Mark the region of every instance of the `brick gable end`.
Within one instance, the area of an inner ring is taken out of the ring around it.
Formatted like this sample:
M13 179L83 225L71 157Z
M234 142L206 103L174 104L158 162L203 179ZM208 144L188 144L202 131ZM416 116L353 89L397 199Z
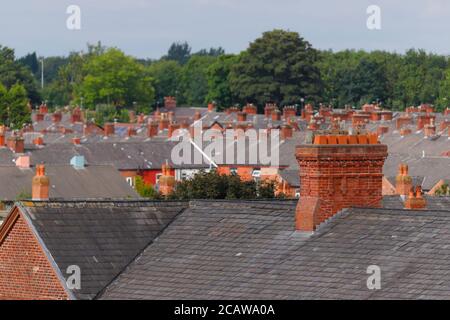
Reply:
M21 214L16 213L16 217L3 241L0 240L0 300L61 300L69 298L67 294L38 241Z

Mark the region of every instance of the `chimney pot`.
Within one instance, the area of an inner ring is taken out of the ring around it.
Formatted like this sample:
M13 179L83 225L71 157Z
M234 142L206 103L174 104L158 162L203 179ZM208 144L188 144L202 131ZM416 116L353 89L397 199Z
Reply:
M33 178L32 181L32 199L35 201L48 201L49 199L49 179L45 174L45 166L41 164L36 166L36 174Z

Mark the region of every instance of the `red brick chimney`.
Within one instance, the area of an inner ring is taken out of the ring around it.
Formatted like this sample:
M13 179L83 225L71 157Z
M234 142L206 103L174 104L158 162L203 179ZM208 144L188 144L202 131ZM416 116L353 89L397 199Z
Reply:
M129 126L127 129L127 137L129 137L136 136L137 132L135 128L133 126Z
M167 109L175 109L177 106L177 102L175 97L174 97L169 96L164 98L164 107Z
M272 121L281 121L281 113L278 109L274 109L273 111L272 109L271 117Z
M248 114L255 115L257 114L257 107L255 105L251 104L248 103L248 105L247 103L245 107L244 105L243 112L244 112Z
M412 130L409 128L401 128L400 131L400 135L402 136L406 136L412 133Z
M35 117L36 122L40 122L44 120L44 116L46 116L42 113L37 113L36 112Z
M289 119L289 118L297 116L296 115L297 111L295 106L285 106L283 109L283 116L285 120Z
M412 187L412 179L408 172L408 165L404 164L400 164L399 167L399 172L396 178L396 193L399 195L407 196L409 193Z
M33 144L37 146L42 146L44 145L44 141L43 137L38 137L34 139L33 140Z
M194 115L194 121L197 121L201 119L201 113L198 111L196 111Z
M71 123L75 123L83 121L82 120L82 113L80 108L79 107L75 107L77 108L74 108L71 114Z
M426 208L426 201L423 197L422 194L422 190L420 186L415 187L417 188L412 187L410 190L408 198L405 202L405 209L414 210L421 210Z
M162 175L159 179L159 191L163 196L167 196L171 194L173 192L175 185L175 178L171 173L171 169L167 162L165 163L167 164L163 164L162 169Z
M383 165L387 155L387 146L378 143L377 134L367 134L363 135L316 135L312 144L297 146L296 155L300 168L300 177L301 185L300 198L296 212L296 229L303 231L314 231L317 226L343 209L354 206L367 207L380 207L382 199L382 189Z
M243 122L247 121L247 114L244 112L238 112L237 115L237 121L239 122Z
M79 137L75 137L72 139L72 143L75 145L80 145L81 143L81 139Z
M215 108L215 103L211 102L209 103L208 104L208 112L212 112L215 111L216 107Z
M431 118L429 124L424 125L424 133L425 137L431 137L436 135L436 127L434 122L434 118Z
M0 148L4 147L5 145L5 136L4 129L0 129Z
M47 114L48 112L48 108L46 104L41 104L39 108L39 113L43 114Z
M152 122L147 125L147 136L150 138L152 138L158 135L159 126L157 122Z
M173 123L169 125L168 132L168 137L171 138L175 132L175 131L180 129L180 125L178 124Z
M57 123L61 122L62 118L62 113L60 112L54 112L52 115L52 119L53 123Z
M406 125L408 125L412 123L412 118L406 115L407 116L402 116L396 119L396 128L399 129L400 129Z
M24 150L25 146L23 137L14 135L12 136L10 136L7 140L7 147L15 153L21 154L19 153L24 153Z
M389 127L387 126L381 125L377 127L377 132L378 136L384 135L385 134L389 132Z
M270 118L272 114L273 111L277 109L277 108L276 104L272 104L268 103L265 105L264 112L265 118Z
M293 134L293 130L292 126L288 125L283 125L281 128L281 133L280 135L282 140L284 140L292 138Z
M36 166L36 175L33 177L32 182L32 199L35 201L48 201L49 199L49 179L45 174L45 166L42 164Z
M104 135L107 136L105 137L110 136L115 134L115 125L112 123L105 123L104 126Z

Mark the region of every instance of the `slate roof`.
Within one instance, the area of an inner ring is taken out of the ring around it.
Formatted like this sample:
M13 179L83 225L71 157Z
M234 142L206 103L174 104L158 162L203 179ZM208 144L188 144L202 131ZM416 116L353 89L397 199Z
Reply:
M45 148L34 151L31 155L31 163L36 164L42 163L49 164L65 164L69 163L71 158L76 155L81 155L85 156L87 163L94 165L113 165L116 169L123 170L158 169L168 160L170 165L174 168L209 168L208 164L188 164L178 165L171 162L171 153L173 148L177 142L164 141L158 140L147 140L149 141L133 142L135 141L123 142L85 143L80 145L66 144L54 144L50 145ZM195 152L193 150L192 158Z
M50 180L50 198L70 200L77 199L99 199L110 198L121 199L130 198L135 199L140 197L132 187L131 187L114 167L108 165L98 166L87 166L83 169L76 169L69 165L55 165L46 167L46 174ZM0 166L0 179L5 182L0 184L0 201L14 202L19 195L31 195L32 178L35 174L35 168L23 169L13 166Z
M293 219L296 202L241 202L202 201L195 202L176 219L101 295L101 299L450 299L450 210L407 211L396 209L366 209L356 208L345 210L324 224L313 235L294 231ZM374 264L381 268L382 290L368 290L366 285L368 277L367 267Z
M73 290L72 294L78 299L92 299L109 283L147 246L161 233L164 229L188 204L180 202L166 202L162 203L141 201L87 202L63 202L39 203L27 202L20 206L21 210L27 217L50 253L63 276L67 279L66 271L68 266L73 265L79 266L81 270L81 290Z

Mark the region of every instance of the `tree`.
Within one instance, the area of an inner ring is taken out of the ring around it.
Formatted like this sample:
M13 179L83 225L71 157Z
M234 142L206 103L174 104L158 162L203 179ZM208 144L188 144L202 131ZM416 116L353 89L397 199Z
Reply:
M233 55L223 55L218 57L218 59L208 67L207 71L208 87L208 93L206 99L206 103L214 101L216 103L218 110L222 110L227 107L231 106L233 103L233 99L229 81L229 78L232 66L237 62L237 56Z
M18 62L24 66L29 68L33 74L37 74L39 70L39 63L37 57L36 52L34 52L29 54L19 59L18 58Z
M205 172L203 171L197 174L192 178L178 183L174 192L169 198L174 199L186 200L191 199L227 199L256 198L256 185L254 181L244 182L236 175L221 175L214 170L210 172Z
M435 192L436 195L439 196L450 196L450 186L448 184L444 184L438 188Z
M154 100L154 93L153 80L146 69L131 57L126 55L121 51L114 48L110 48L100 55L90 58L84 66L83 71L86 72L80 87L76 92L78 100L83 96L86 105L92 107L96 104L101 103L110 103L116 106L133 105L133 102L145 104L151 104Z
M202 49L194 54L194 55L207 56L217 57L221 56L225 54L225 50L221 47L217 47L219 48L211 48L208 50L206 49Z
M136 176L135 181L135 188L141 197L157 200L161 198L160 194L150 185L145 184L144 179L140 176Z
M23 125L30 122L31 118L31 113L27 106L28 100L27 93L23 85L18 83L13 85L9 91L2 85L0 84L0 123L6 125L14 129L21 129Z
M316 65L318 58L318 52L297 33L280 30L273 31L264 33L262 37L254 41L246 51L241 54L237 63L233 66L230 76L230 84L232 92L242 103L251 102L262 105L268 101L272 101L281 105L294 104L306 97L307 101L318 101L320 97L321 87L320 73Z
M163 57L163 59L168 60L172 60L177 62L182 65L184 65L190 59L191 55L191 48L187 42L174 42L170 47L166 56Z
M9 48L0 46L0 82L8 89L17 83L23 85L27 93L28 99L35 103L40 102L40 96L37 87L37 83L30 69L24 66L15 60L14 50Z
M208 91L208 85L207 70L210 65L215 62L216 58L209 56L201 56L193 55L183 67L180 79L180 85L182 96L182 102L192 105L200 106L204 104Z
M181 72L182 69L179 63L175 61L164 60L160 60L151 64L148 68L150 74L155 80L154 87L155 85L156 97L157 101L162 102L164 97L169 96L178 96L179 84Z

